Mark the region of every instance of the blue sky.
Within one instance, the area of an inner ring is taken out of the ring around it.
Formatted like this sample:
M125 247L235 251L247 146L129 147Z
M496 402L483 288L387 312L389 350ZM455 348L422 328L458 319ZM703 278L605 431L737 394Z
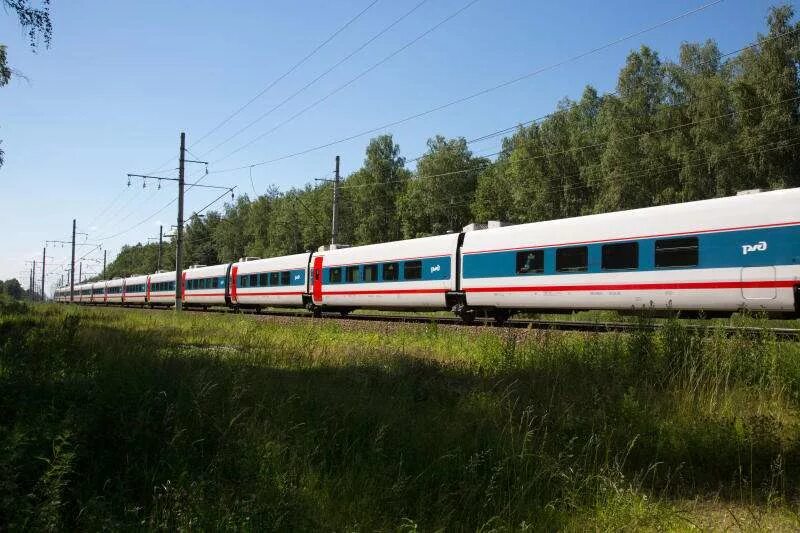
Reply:
M142 189L140 180L127 189L126 173L160 170L168 176L177 165L179 131L186 131L190 153L212 162L211 172L275 158L380 126L568 58L703 5L710 0L680 0L648 3L630 0L537 2L520 0L481 0L331 98L230 157L224 156L291 117L468 4L468 0L428 0L411 15L297 97L221 147L208 151L317 76L420 2L380 0L324 48L203 142L194 142L273 81L373 1L365 0L230 3L206 0L114 2L95 0L52 0L53 46L32 54L14 16L0 12L0 42L7 44L10 64L27 76L0 90L0 133L7 161L0 171L0 195L3 199L0 279L18 277L27 286L26 260L40 259L45 239L68 239L73 217L90 244L127 229L155 213L175 196L174 184ZM546 114L564 97L578 98L587 83L605 92L612 89L626 55L644 43L656 49L664 60L674 58L681 42L715 39L723 52L741 48L765 30L765 17L772 2L757 0L727 0L696 14L511 86L389 129L407 159L422 154L427 139L435 134L472 138ZM253 169L251 186L249 170L212 174L206 183L239 187L236 192L252 196L273 185L286 190L332 172L334 155L341 154L343 175L359 168L369 136ZM122 244L141 242L158 235L158 226L175 224L176 210L172 205L143 224L115 238L102 240L111 260ZM67 247L47 250L54 282L69 259ZM218 193L194 190L187 193L186 212L206 206ZM501 139L472 144L476 154L495 152ZM85 262L85 271L97 271L98 265ZM188 177L203 171L201 167L190 167ZM99 250L88 257L103 258Z

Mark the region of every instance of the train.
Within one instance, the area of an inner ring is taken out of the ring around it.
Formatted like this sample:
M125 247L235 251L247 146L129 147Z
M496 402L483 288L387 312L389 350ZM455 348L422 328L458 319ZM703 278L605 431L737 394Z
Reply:
M55 301L99 305L174 306L177 281L181 285L184 307L226 307L234 309L306 308L316 316L326 313L347 314L358 309L419 311L450 310L468 324L481 315L502 323L516 313L551 313L583 310L652 311L714 316L747 310L782 316L796 316L800 310L800 188L767 191L750 191L727 197L554 220L474 229L434 236L353 247L325 246L317 251L263 259L245 258L226 264L189 267L178 281L174 271L85 283L56 289Z

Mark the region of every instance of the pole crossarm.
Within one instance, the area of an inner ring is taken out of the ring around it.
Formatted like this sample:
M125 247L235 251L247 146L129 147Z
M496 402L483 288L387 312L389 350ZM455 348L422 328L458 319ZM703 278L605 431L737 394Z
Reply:
M179 178L174 178L159 176L136 174L128 173L126 177L132 178L151 179L156 180L179 181Z

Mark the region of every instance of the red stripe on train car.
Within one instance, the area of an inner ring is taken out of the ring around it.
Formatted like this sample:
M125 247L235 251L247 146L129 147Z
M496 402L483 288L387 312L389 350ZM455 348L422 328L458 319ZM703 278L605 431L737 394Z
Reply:
M344 296L357 295L384 294L436 294L448 292L448 289L440 289L401 289L379 290L342 291L323 291L322 296L340 295Z
M295 296L304 294L304 291L282 292L246 292L242 289L237 290L237 298L248 296Z
M656 283L614 284L580 285L506 286L464 288L463 292L557 292L615 290L625 291L634 290L694 290L740 289L747 288L787 288L792 287L797 283L792 280L780 280L776 281L738 281L690 282Z

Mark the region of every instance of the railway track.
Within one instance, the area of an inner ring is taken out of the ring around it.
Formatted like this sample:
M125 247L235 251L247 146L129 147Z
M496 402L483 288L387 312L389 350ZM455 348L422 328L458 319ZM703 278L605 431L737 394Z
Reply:
M602 333L611 332L630 332L643 329L655 331L662 327L665 323L655 322L640 323L622 322L599 322L556 320L512 319L499 326L492 319L477 318L473 324L467 326L457 317L419 316L409 315L387 315L349 314L344 317L337 313L324 313L318 320L349 320L354 321L429 324L475 328L552 330ZM769 327L765 328L750 326L731 326L709 323L708 325L700 324L684 324L687 329L696 333L712 330L720 330L727 335L771 335L780 340L800 340L800 328ZM251 310L239 310L240 314L269 317L269 316L293 318L314 319L312 313L302 310L262 310L258 313ZM232 313L228 308L184 309L184 311L198 313ZM172 308L155 308L151 310L172 310Z

